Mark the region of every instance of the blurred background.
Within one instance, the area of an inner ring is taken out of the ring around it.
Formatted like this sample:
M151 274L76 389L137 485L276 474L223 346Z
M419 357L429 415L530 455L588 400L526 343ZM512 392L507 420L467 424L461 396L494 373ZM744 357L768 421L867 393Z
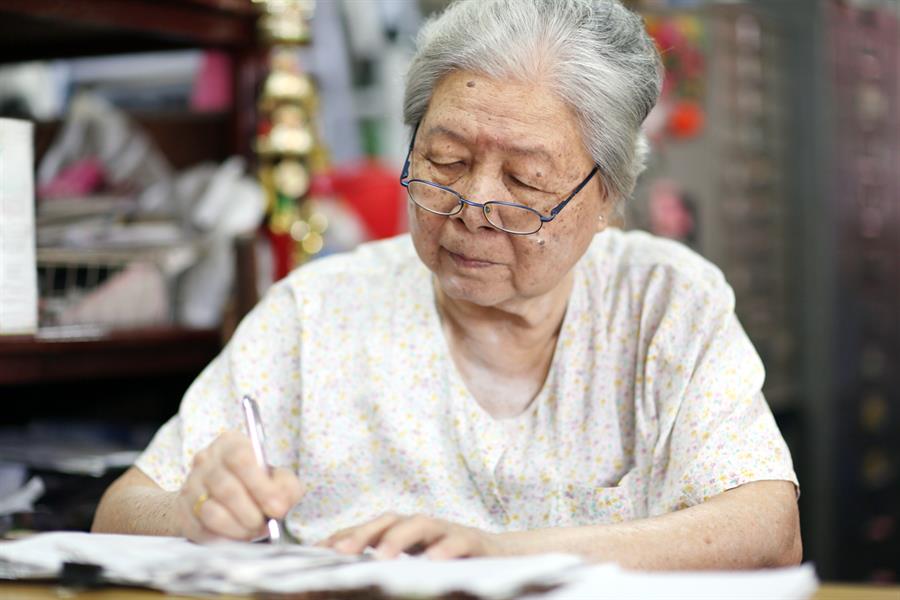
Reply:
M273 282L308 260L405 231L405 201L398 179L409 136L401 121L402 78L422 19L446 6L445 0L79 0L0 0L0 120L0 145L0 531L87 528L100 493L176 409L186 387L227 341L236 324ZM637 0L627 3L643 15L668 67L662 100L645 125L653 146L651 162L623 216L622 227L644 229L688 244L722 268L736 293L738 314L767 366L766 396L792 450L800 482L805 554L825 580L897 582L900 571L900 49L900 4L894 0Z

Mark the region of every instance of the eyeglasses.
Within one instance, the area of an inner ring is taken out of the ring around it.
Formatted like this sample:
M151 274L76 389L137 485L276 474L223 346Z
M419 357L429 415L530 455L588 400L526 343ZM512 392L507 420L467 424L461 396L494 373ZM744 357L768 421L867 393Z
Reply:
M583 189L599 170L596 164L587 176L565 199L550 210L549 217L533 208L522 204L502 201L493 201L478 203L467 199L449 187L430 181L415 178L409 179L409 172L411 161L411 154L416 140L417 127L412 139L399 181L407 190L409 198L419 207L431 213L444 216L452 216L460 213L465 205L481 208L485 218L494 228L515 235L530 235L538 232L544 223L552 221L573 198Z

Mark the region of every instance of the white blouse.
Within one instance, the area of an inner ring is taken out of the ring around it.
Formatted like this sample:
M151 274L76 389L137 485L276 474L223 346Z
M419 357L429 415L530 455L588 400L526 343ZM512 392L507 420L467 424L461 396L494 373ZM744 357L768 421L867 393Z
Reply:
M136 465L167 491L180 488L195 454L226 430L244 430L238 400L246 393L257 399L265 425L269 461L294 470L308 491L288 515L287 526L304 540L314 541L387 512L421 513L494 532L619 522L683 509L743 483L760 480L796 480L789 453L761 392L765 369L734 314L734 295L718 269L681 245L642 233L611 230L598 234L575 268L574 286L545 385L523 414L509 419L494 419L472 398L452 361L436 310L432 275L418 258L408 235L364 245L354 252L320 259L295 271L273 288L239 327L230 343L189 388L178 414L162 427Z

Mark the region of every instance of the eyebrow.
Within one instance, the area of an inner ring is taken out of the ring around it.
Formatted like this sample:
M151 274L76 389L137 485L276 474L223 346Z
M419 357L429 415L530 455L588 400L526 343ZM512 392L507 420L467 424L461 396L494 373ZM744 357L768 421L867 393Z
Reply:
M530 156L536 156L546 160L555 166L555 162L550 154L544 148L513 145L497 142L494 145L501 150L508 153ZM439 125L434 125L425 134L426 138L436 134L444 135L464 145L470 145L471 141L459 133L443 126Z

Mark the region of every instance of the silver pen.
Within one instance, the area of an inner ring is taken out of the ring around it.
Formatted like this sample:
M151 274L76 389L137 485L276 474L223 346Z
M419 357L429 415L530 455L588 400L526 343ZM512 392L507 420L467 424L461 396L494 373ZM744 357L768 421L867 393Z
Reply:
M265 435L257 404L251 396L245 395L240 402L244 413L247 430L257 462L270 473L271 469L266 458L264 446ZM269 536L269 542L275 544L283 544L290 543L290 535L281 521L274 518L268 518L267 525Z

